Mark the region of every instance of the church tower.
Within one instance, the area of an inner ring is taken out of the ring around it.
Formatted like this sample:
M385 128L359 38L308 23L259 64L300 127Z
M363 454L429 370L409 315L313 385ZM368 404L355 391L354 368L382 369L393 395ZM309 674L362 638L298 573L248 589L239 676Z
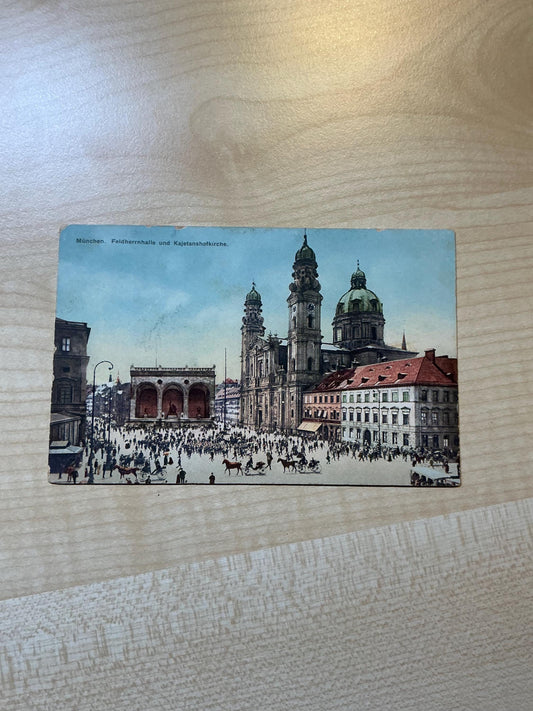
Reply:
M321 307L322 297L318 280L317 265L315 254L306 241L308 235L304 234L303 246L296 252L292 275L293 281L289 286L290 294L287 300L289 312L289 319L287 365L287 393L288 399L285 426L292 429L299 426L302 416L302 392L320 379L321 359Z
M241 421L245 424L253 424L255 415L255 398L253 386L256 374L254 370L255 365L254 348L257 342L265 334L264 321L262 314L262 302L261 297L255 287L255 283L252 283L252 288L246 296L244 307L244 315L242 319L241 334Z

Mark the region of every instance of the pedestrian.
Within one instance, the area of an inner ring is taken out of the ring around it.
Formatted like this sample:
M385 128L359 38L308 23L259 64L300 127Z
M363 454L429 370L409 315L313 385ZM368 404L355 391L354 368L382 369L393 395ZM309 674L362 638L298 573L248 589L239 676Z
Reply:
M209 484L215 484L215 476L212 471L209 477Z

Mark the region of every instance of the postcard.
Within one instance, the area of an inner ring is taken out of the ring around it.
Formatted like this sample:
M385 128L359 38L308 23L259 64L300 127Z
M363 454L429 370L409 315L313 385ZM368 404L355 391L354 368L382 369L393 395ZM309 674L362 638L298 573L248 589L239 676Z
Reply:
M60 233L58 282L50 425L49 482L62 485L235 484L454 487L460 484L457 372L454 233L446 230L292 229L206 227L169 227L70 225Z

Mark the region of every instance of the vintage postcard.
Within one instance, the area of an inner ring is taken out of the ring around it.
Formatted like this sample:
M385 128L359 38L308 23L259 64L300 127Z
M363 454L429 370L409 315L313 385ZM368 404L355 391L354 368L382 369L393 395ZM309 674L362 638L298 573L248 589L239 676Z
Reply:
M460 484L455 289L455 239L451 231L108 226L71 225L61 231L50 426L49 481L58 484L233 484L419 486L448 487Z

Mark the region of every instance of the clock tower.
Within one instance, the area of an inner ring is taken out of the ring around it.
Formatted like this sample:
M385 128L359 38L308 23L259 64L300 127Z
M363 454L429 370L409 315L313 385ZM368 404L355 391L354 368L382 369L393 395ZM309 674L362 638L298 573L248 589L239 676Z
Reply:
M304 233L303 244L296 254L293 266L292 282L289 286L290 294L287 300L289 313L289 322L287 352L287 380L288 398L285 427L296 428L301 423L302 398L303 391L320 380L321 364L321 307L322 297L318 278L316 257L314 252L307 243L307 235Z

